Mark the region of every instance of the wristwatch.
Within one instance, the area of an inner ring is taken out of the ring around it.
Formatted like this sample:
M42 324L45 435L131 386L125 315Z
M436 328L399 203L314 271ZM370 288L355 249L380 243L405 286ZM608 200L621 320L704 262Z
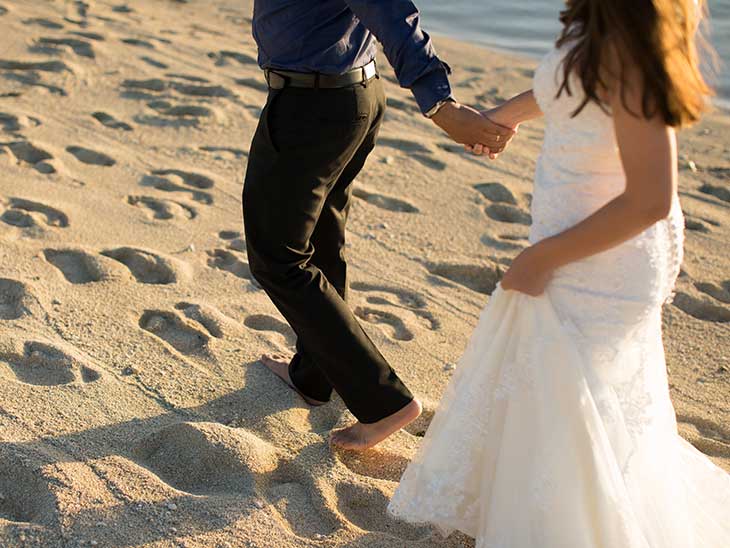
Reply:
M454 103L457 101L453 97L449 97L436 103L429 111L425 113L425 116L430 119L438 113L445 104L450 103Z

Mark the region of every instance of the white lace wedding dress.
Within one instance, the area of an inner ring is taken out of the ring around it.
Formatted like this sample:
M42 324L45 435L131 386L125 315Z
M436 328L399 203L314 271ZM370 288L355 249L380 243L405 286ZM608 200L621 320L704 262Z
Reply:
M476 548L730 548L730 477L679 436L669 395L661 331L661 306L670 296L682 260L683 218L677 199L670 217L610 251L559 269L544 296L537 298L497 289L483 313L415 460L407 469L388 509L394 516L408 521L434 524L445 532L459 530L477 539ZM534 92L546 118L545 141L537 168L532 208L532 243L575 225L624 190L625 181L610 116L592 103L577 117L570 117L579 102L578 95L556 97L564 52L556 49L545 57L534 76Z

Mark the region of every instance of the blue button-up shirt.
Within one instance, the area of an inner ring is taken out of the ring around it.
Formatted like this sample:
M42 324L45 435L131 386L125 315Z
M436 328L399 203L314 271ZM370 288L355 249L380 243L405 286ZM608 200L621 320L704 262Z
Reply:
M253 34L259 48L259 63L261 67L302 72L319 72L325 74L340 74L365 65L376 57L376 39L382 43L385 54L394 69L399 82L403 87L411 89L422 112L426 113L439 102L452 96L448 78L449 68L436 57L429 35L420 28L419 12L410 0L254 0Z

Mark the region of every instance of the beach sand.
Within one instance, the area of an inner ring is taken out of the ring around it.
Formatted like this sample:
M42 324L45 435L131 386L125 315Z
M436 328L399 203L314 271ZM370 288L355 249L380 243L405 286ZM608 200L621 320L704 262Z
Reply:
M386 517L385 508L400 475L415 451L481 310L512 257L526 246L532 174L542 138L542 123L524 125L512 148L495 163L466 155L419 113L409 93L397 87L391 70L381 58L390 107L379 145L356 184L348 234L353 309L378 346L425 405L424 418L365 455L335 454L327 445L328 431L353 419L339 401L311 410L257 361L263 352L290 352L295 336L249 274L242 231L240 196L249 143L266 96L250 28L251 2L224 0L0 1L0 406L0 547L324 547L379 548L474 546L471 540L457 534L447 540ZM682 434L728 471L730 464L730 116L717 112L682 136L681 198L688 218L686 258L674 305L665 307L666 342L672 390ZM529 87L535 63L440 38L436 40L441 56L452 65L457 98L484 108Z

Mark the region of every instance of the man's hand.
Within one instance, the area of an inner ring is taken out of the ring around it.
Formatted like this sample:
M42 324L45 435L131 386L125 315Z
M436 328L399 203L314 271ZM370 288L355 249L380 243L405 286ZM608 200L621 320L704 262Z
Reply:
M496 124L473 108L453 102L447 102L432 118L433 122L446 132L453 140L460 144L469 145L480 144L487 148L491 156L501 153L515 134L513 130Z

